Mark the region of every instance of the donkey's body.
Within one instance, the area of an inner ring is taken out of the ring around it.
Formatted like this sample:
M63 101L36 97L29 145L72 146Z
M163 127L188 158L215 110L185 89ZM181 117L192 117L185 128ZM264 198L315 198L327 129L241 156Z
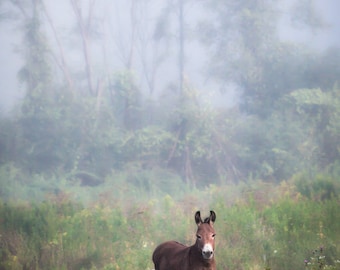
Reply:
M210 216L203 221L200 216L200 212L198 210L195 215L195 220L198 227L197 232L197 238L195 244L188 247L175 241L166 242L158 246L153 253L153 261L155 266L155 270L215 270L216 266L214 256L214 244L215 232L213 226L216 216L213 211L210 212Z

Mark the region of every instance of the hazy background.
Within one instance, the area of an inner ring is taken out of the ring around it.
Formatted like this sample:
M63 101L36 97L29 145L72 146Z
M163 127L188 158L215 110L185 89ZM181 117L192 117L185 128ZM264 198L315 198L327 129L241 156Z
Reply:
M155 57L155 43L153 36L157 22L163 17L170 17L167 41L157 45L159 51L167 51L171 53L159 69L156 82L157 90L154 96L158 94L172 81L178 77L177 63L178 59L176 39L178 35L178 27L177 14L169 14L164 11L168 5L174 5L175 1L114 1L97 1L94 5L94 25L93 30L97 32L99 41L93 41L91 45L91 52L97 71L104 72L118 70L124 68L129 47L134 45L134 69L138 75L139 81L146 93L150 91L142 73L145 68L141 62L145 60L150 68ZM336 13L340 5L337 0L312 1L312 7L325 25L322 29L315 30L300 24L292 22L292 6L297 3L293 1L281 1L279 5L280 17L277 31L282 40L297 43L320 50L325 50L331 46L339 46L340 32L340 20ZM10 1L2 1L2 18L0 27L1 45L0 57L1 61L0 71L1 91L1 109L7 111L15 104L19 103L25 92L25 88L18 83L17 74L22 64L22 55L17 51L23 38L20 29L19 15L12 15L18 12ZM199 33L193 34L198 22L212 19L202 6L202 1L188 1L185 11L186 36L185 49L186 53L185 57L186 63L185 72L197 89L208 88L217 98L213 101L220 105L230 105L230 98L225 96L221 97L218 91L218 85L208 78L205 71L208 58L208 53L197 40ZM47 0L45 4L61 40L70 66L76 70L81 69L83 60L82 53L80 49L79 37L71 37L75 30L75 16L69 1L60 1L56 3ZM56 51L56 42L46 19L42 16L49 44ZM131 39L132 24L131 17L131 6L133 2L136 7L135 15L136 38ZM231 101L238 101L231 90ZM86 1L81 4L87 6Z
M337 167L339 155L338 111L339 45L340 20L336 12L340 8L337 1L222 1L155 1L149 0L131 1L74 1L2 0L0 18L1 49L0 54L1 109L2 119L1 163L7 179L16 178L19 184L23 177L36 177L55 179L44 182L45 187L35 184L42 190L63 190L62 185L66 187L131 184L143 189L153 190L154 185L166 192L182 183L188 187L204 187L210 184L236 183L253 179L277 182L293 177L297 172L306 171L311 175Z

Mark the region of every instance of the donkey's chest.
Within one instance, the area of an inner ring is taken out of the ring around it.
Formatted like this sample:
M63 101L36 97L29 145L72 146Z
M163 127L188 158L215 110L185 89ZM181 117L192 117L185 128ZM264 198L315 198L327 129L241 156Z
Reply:
M216 268L215 263L214 261L204 262L199 262L195 261L197 262L189 263L189 265L187 269L196 270L215 270Z

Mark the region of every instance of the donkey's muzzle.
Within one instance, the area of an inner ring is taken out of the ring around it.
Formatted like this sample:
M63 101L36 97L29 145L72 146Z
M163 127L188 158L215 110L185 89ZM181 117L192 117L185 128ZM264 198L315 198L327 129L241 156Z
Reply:
M204 259L212 259L213 257L213 255L214 253L211 245L207 244L207 246L206 244L202 250L202 255Z

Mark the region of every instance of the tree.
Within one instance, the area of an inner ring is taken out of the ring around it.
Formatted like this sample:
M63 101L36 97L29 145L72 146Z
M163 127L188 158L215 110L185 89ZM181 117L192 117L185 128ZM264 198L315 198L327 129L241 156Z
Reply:
M55 139L58 133L55 122L58 117L58 110L55 106L56 91L53 85L50 56L50 51L45 34L42 29L41 22L42 7L40 0L33 0L29 1L11 1L22 20L21 20L24 37L23 38L23 45L20 49L24 59L24 64L18 74L20 80L25 87L25 96L21 108L21 113L18 120L19 133L19 143L22 155L18 157L18 161L23 163L29 170L34 171L39 168L53 166L58 158L55 148Z
M26 99L30 104L27 106L34 105L38 107L43 104L34 102L38 99L45 98L52 95L49 87L51 84L51 70L49 60L49 49L45 35L41 30L40 13L40 2L37 0L32 0L32 6L26 9L23 4L16 2L24 17L25 22L24 29L25 34L24 41L25 47L23 48L23 52L25 59L25 63L19 72L19 78L26 86ZM35 108L36 112L40 108Z
M90 32L92 30L92 26L94 6L96 2L95 0L92 0L89 2L88 13L85 21L84 16L82 13L82 9L78 1L74 0L70 0L74 13L75 13L78 26L82 42L84 58L85 60L85 68L89 94L92 95L94 94L93 78L92 71L92 64L90 54L89 42Z
M339 113L339 96L337 86L335 86L332 90L324 91L320 89L299 89L289 94L288 98L294 105L296 112L302 120L302 125L307 132L306 137L298 148L301 152L304 161L306 161L306 168L314 167L320 170L325 169L338 160L340 156L339 147L339 131L338 127Z
M230 0L226 1L212 0L207 2L211 10L213 18L210 23L201 23L202 31L205 32L204 39L208 46L213 51L210 75L219 79L221 83L234 82L239 86L243 99L242 108L245 112L258 115L262 117L269 116L277 100L284 95L297 88L308 87L305 75L312 58L306 49L284 41L280 40L277 29L278 22L284 11L280 7L280 1L240 1ZM311 25L315 29L322 26L317 22L315 13L313 13L314 19L308 20L305 16L299 20L304 23L307 27ZM304 1L302 6L307 9L312 10L311 4ZM295 7L300 9L301 5Z
M73 80L71 76L69 68L66 60L65 51L56 28L49 11L43 1L41 1L42 11L47 19L48 23L49 24L55 39L59 51L59 55L52 53L52 55L55 61L62 71L66 80L69 90L72 91L74 90Z
M116 117L118 123L120 123L123 128L127 130L132 130L136 129L141 126L140 121L142 118L140 114L140 91L136 85L134 77L132 71L126 71L114 74L110 80L109 87L112 108Z

